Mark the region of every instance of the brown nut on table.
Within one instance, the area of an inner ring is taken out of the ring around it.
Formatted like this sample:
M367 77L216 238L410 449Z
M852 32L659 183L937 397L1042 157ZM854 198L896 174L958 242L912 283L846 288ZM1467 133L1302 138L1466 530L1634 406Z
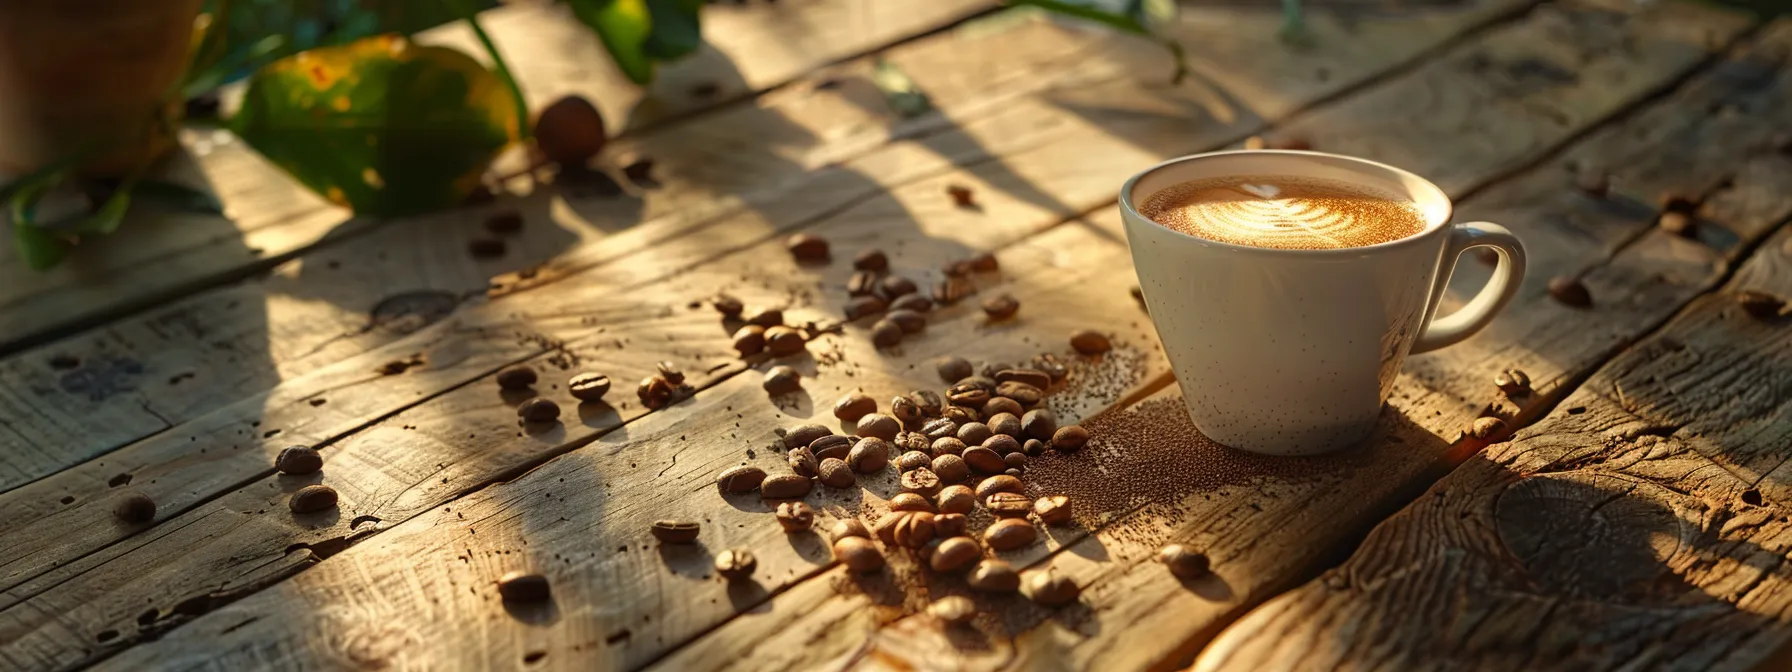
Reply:
M961 536L955 536L945 539L933 549L928 559L929 565L936 572L948 573L967 568L981 556L981 550L972 538Z
M808 446L820 438L832 435L832 431L823 425L815 424L803 424L789 429L784 434L782 440L787 448L795 448Z
M513 570L500 577L497 581L498 592L502 600L508 602L534 602L548 599L551 592L550 585L546 577L540 574Z
M145 523L155 518L157 506L151 497L139 492L127 492L119 497L113 505L112 511L116 517L128 523Z
M956 383L974 373L974 368L970 362L962 357L952 356L946 356L934 360L935 371L945 383Z
M966 580L969 587L982 592L1014 592L1020 587L1020 576L1013 566L1005 561L991 558L983 560L971 571Z
M1035 603L1047 606L1058 606L1074 602L1080 594L1080 587L1071 579L1048 569L1029 572L1024 581L1027 587L1024 594Z
M1054 495L1040 498L1034 502L1033 509L1034 513L1043 522L1047 524L1059 524L1071 521L1072 511L1069 498L1061 495Z
M939 513L950 513L965 514L971 512L974 508L976 500L974 492L970 487L962 485L952 485L942 489L937 496L938 508Z
M765 328L758 325L745 325L732 334L732 346L737 352L740 357L747 357L761 353L764 349L766 344L765 333Z
M829 457L820 461L818 468L818 479L823 485L833 488L844 488L856 484L856 478L851 470L843 460Z
M880 521L875 529L876 536L887 544L909 548L919 548L933 540L935 533L932 514L924 511L897 511L890 514Z
M1024 493L1024 484L1016 477L1010 475L1002 474L989 477L978 483L975 489L975 493L980 500L985 500L991 495L998 492Z
M925 511L930 513L934 512L934 505L921 495L913 492L903 492L895 494L890 500L889 505L890 511Z
M813 525L814 509L806 503L799 501L788 501L780 504L776 512L776 517L781 527L787 532L797 532L810 529Z
M857 536L838 538L833 545L834 556L844 565L854 572L865 573L875 571L883 567L885 563L884 556L869 539Z
M1174 576L1183 579L1195 579L1200 578L1210 573L1210 560L1204 555L1193 551L1179 544L1171 544L1162 548L1157 555L1158 561L1164 564Z
M558 404L549 399L537 397L522 402L517 408L517 414L523 421L531 423L542 423L553 422L558 418L560 411Z
M1108 336L1096 331L1086 329L1073 332L1070 337L1070 345L1079 353L1085 355L1096 355L1108 352L1113 348Z
M785 474L769 477L763 481L760 488L762 499L770 500L777 499L794 499L802 497L808 494L812 488L812 481L808 478L792 474Z
M979 473L986 474L1000 474L1008 468L1001 455L986 447L979 446L965 449L961 456L962 460L972 469Z
M1048 373L1042 370L1027 368L1012 368L999 371L994 378L998 383L1011 382L1017 382L1027 384L1042 389L1051 387L1052 379Z
M901 454L896 461L899 471L906 472L929 467L931 463L926 452L920 451L912 451Z
M1022 436L1043 441L1050 440L1058 428L1057 421L1054 413L1048 409L1041 408L1028 411L1020 419Z
M855 433L861 437L874 437L887 441L893 441L901 430L901 423L892 416L879 413L873 413L860 417L855 426Z
M766 472L761 468L750 465L739 465L723 471L717 478L718 487L725 493L734 494L741 494L757 490L766 477Z
M962 625L971 621L976 616L977 611L975 603L967 597L955 595L941 598L928 606L927 613L943 623L950 625Z
M329 486L321 484L314 484L302 487L293 494L289 501L289 508L295 513L312 513L337 508L338 504L338 493Z
M780 365L773 367L766 372L761 386L769 395L780 395L793 393L801 389L801 373L789 366Z
M947 453L938 455L932 459L930 467L942 483L956 483L964 480L970 476L970 467L960 455Z
M817 460L832 458L839 459L843 461L847 460L853 447L858 442L853 437L838 435L829 435L817 439L809 444L808 448L814 455Z
M939 513L934 516L935 533L937 537L949 537L965 535L968 528L968 520L964 514L952 513Z
M1060 428L1054 433L1051 443L1052 447L1061 452L1071 452L1082 448L1088 441L1090 437L1086 429L1078 425L1069 425Z
M998 492L990 495L985 501L985 506L991 514L999 518L1024 518L1032 509L1033 502L1030 498L1023 494L1007 492Z
M1000 412L989 417L986 424L995 435L1002 436L1012 439L1022 438L1022 425L1021 420L1016 414L1005 412Z
M899 480L901 487L905 490L929 497L938 494L942 485L939 477L928 468L920 468L902 474Z
M871 538L870 532L861 520L855 518L838 519L830 529L830 538L836 541L849 537Z
M846 461L849 467L860 473L874 473L883 470L887 467L892 450L890 444L886 441L877 437L863 437L851 448Z
M637 387L637 395L644 407L651 409L657 409L666 406L672 395L673 389L669 382L658 376L651 376L642 379Z
M1005 551L1017 549L1032 543L1037 539L1037 532L1031 523L1024 518L1006 518L997 521L985 529L983 536L984 542L989 548L999 551Z
M855 392L842 397L834 406L833 413L838 419L855 423L864 416L876 412L877 408L875 400L864 394Z
M700 533L701 525L694 521L670 520L660 520L653 523L650 527L651 534L662 543L685 544L694 542Z
M748 549L731 549L719 553L714 560L714 567L721 576L730 581L736 581L749 578L756 567L756 558Z
M805 478L815 477L819 471L819 461L808 448L795 448L790 451L788 462L795 475Z

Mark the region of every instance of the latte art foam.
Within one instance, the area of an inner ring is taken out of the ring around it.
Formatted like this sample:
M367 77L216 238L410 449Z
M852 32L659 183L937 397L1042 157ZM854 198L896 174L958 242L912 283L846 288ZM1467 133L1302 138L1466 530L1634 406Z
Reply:
M1318 178L1275 176L1246 176L1184 182L1152 195L1139 207L1139 213L1165 227L1205 239L1234 244L1277 249L1335 249L1368 246L1400 239L1419 233L1425 228L1425 218L1414 203L1352 183Z

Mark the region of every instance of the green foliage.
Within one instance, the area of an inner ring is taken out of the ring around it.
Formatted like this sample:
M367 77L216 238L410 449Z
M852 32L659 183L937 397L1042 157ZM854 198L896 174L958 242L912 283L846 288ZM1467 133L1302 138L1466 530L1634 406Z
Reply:
M231 126L249 144L314 191L359 213L383 216L412 214L457 204L479 184L480 175L500 150L519 137L521 122L504 81L463 53L445 48L414 45L400 36L381 36L298 54L265 67L251 79L240 111Z
M880 58L876 61L871 80L884 95L888 105L902 117L909 118L921 115L932 108L931 101L906 73L892 63Z
M1062 15L1103 24L1121 31L1147 37L1162 44L1175 60L1176 69L1172 77L1172 83L1179 83L1189 73L1185 53L1179 42L1163 34L1162 28L1174 20L1176 9L1175 0L1007 0L1010 5L1034 7Z
M646 84L652 80L656 63L679 58L696 50L701 43L699 14L703 0L567 0L576 17L596 32L619 67L636 84Z

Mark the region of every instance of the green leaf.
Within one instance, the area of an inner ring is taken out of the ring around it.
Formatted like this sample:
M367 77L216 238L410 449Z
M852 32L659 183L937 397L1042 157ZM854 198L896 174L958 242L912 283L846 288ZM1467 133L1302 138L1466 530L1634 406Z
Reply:
M298 54L269 65L251 78L241 108L231 125L246 142L308 187L336 203L353 207L358 213L382 216L413 214L457 204L478 185L481 175L498 152L519 137L520 118L503 81L464 53L443 47L414 45L402 37L384 36Z
M878 59L875 64L871 80L884 94L887 104L902 117L907 118L918 116L932 109L930 100L901 69L886 60Z
M652 32L652 18L645 0L568 0L575 16L594 30L611 54L617 65L632 82L643 85L651 81L653 74L653 61L645 51L645 46Z
M17 248L29 267L38 271L46 270L60 263L68 254L69 244L54 233L39 227L34 221L36 205L39 199L58 180L39 180L13 190L7 200Z
M1150 31L1133 14L1109 11L1072 0L1009 0L1009 4L1019 6L1032 6L1063 15L1100 23L1127 32L1142 35L1150 35Z
M155 180L140 180L130 191L137 202L155 204L179 211L222 215L223 207L212 193L180 184Z
M662 61L675 59L693 53L701 44L700 22L699 15L703 0L646 0L651 19L651 32L642 49L651 58Z
M120 226L131 202L132 184L128 183L112 193L100 209L77 219L68 230L81 234L111 234Z

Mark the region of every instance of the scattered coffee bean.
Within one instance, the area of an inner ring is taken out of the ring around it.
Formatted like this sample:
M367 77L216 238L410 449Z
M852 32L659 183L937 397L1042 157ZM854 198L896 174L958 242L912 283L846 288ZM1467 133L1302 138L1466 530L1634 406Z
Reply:
M943 514L948 513L967 514L975 507L976 496L970 487L962 485L951 485L940 490L937 497L938 503L938 511Z
M1504 393L1513 394L1530 390L1530 381L1527 374L1521 370L1514 368L1502 371L1494 377L1494 384Z
M867 297L876 298L880 305L886 303L882 297L874 296L880 277L875 273L864 271L860 271L852 274L847 281L846 288L848 295L852 297ZM881 306L877 310L882 310Z
M767 350L775 357L781 357L791 355L803 351L805 344L805 340L800 332L793 328L780 325L768 328L765 332Z
M978 499L986 499L991 495L998 492L1024 493L1024 485L1017 477L1003 474L986 478L977 484L974 491Z
M296 445L284 449L278 454L275 463L276 469L282 473L292 475L305 475L315 473L322 468L323 461L321 455L314 449L308 446Z
M926 467L902 473L900 479L900 485L905 490L928 497L936 496L940 489L942 484L939 476Z
M999 384L992 377L983 375L974 375L959 381L958 385L968 386L977 388L989 393L993 396ZM1007 368L1006 364L995 364L998 370Z
M944 399L938 394L929 390L916 390L907 395L908 400L920 409L923 416L933 417L940 414L944 405Z
M846 461L853 470L860 473L873 473L884 470L888 465L891 448L890 444L882 439L875 437L863 437L852 448Z
M511 390L527 390L537 382L538 376L534 369L525 365L516 365L502 370L495 376L500 389Z
M858 518L846 518L837 520L830 529L830 539L836 541L846 538L853 537L870 539L870 532Z
M535 602L549 599L551 591L550 585L545 576L535 573L529 573L514 569L497 579L497 588L502 600L509 602Z
M764 350L766 343L765 328L758 325L749 324L742 327L733 334L732 346L743 358L758 354Z
M141 523L148 522L154 519L157 507L154 501L144 493L132 491L121 494L113 506L112 511L117 518L128 523Z
M697 538L701 529L700 523L694 521L672 520L658 520L650 525L650 534L663 543L680 544L686 544L694 542Z
M844 309L844 314L847 320L855 320L884 312L886 305L884 300L875 296L859 296L853 298L846 303Z
M1069 497L1061 495L1053 495L1040 498L1033 503L1033 510L1036 516L1044 523L1050 525L1062 524L1071 521L1072 513Z
M839 419L849 422L856 422L865 415L875 412L877 408L875 401L870 397L861 393L854 392L842 397L834 406L833 414Z
M996 396L1014 400L1023 407L1035 405L1043 398L1044 394L1041 389L1025 383L1012 381L999 384L996 389Z
M984 441L981 447L991 451L1000 456L1020 453L1022 449L1020 443L1014 437L1003 434L996 434Z
M832 458L846 461L856 441L853 437L838 435L829 435L815 439L808 447L817 460Z
M976 291L975 285L968 279L961 277L953 276L945 279L935 284L932 289L932 299L936 304L947 305L954 304L968 297Z
M1745 290L1737 293L1736 300L1746 313L1753 317L1760 319L1768 319L1778 317L1785 304L1785 300L1775 295L1760 291L1752 290Z
M1048 409L1041 408L1029 411L1020 419L1021 434L1017 435L1017 438L1023 436L1044 441L1050 439L1057 430L1057 421L1053 412ZM1035 450L1028 450L1028 454L1037 454Z
M1165 565L1173 575L1181 579L1188 580L1198 579L1210 573L1210 560L1204 555L1190 550L1179 544L1171 544L1162 548L1157 555L1157 560Z
M925 452L916 451L912 451L901 454L896 461L899 471L904 472L911 471L922 468L927 468L931 465L931 461Z
M517 408L517 415L526 422L535 423L544 423L556 421L560 413L560 409L557 403L546 398L536 397L522 402Z
M786 246L794 258L801 262L824 262L828 260L830 255L828 242L824 239L811 234L802 233L791 236L786 242Z
M997 375L1001 372L1012 368L1010 364L1006 362L996 361L986 361L979 364L978 369L978 376L985 379L992 381L987 388L993 391L996 385L999 385L1001 381L995 380Z
M725 493L734 494L741 494L757 490L766 477L765 471L759 467L748 465L739 465L723 471L717 478L718 487Z
M1037 539L1037 532L1031 523L1023 518L1005 518L992 523L983 533L984 544L995 551L1005 551L1017 549L1032 543Z
M1657 226L1665 232L1673 235L1686 237L1692 235L1695 224L1695 220L1685 212L1675 211L1669 211L1661 214L1657 221Z
M931 442L925 435L918 432L906 431L899 434L895 443L897 453L920 452L925 454L930 453Z
M1020 307L1019 302L1010 295L1003 294L985 300L982 304L982 308L990 320L1005 320L1016 314Z
M962 625L971 621L977 614L975 603L967 597L955 595L941 598L928 606L927 613L942 623L953 626Z
M938 477L942 483L956 483L964 480L970 476L970 467L959 454L939 454L931 460L930 468Z
M967 577L966 582L972 589L984 592L1013 592L1019 589L1020 583L1019 573L1007 562L994 558L982 560Z
M843 488L853 486L856 482L856 478L845 461L832 457L821 459L818 469L818 480L824 485L834 488Z
M877 294L887 301L893 301L903 296L916 293L918 288L913 281L901 276L891 275L881 279L877 288Z
M718 574L728 580L733 581L748 579L756 567L756 557L747 549L731 549L720 552L715 558L714 566Z
M934 360L935 369L942 380L948 383L955 383L973 374L972 364L964 358L955 356L946 356Z
M959 426L956 422L945 418L936 418L927 421L922 425L921 433L931 440L952 436L956 436Z
M952 405L942 407L941 417L950 420L960 426L967 423L979 421L980 416L977 412L967 407Z
M295 513L312 513L336 508L338 501L338 493L330 486L319 484L312 484L299 489L289 499L289 508Z
M804 478L814 478L819 472L819 460L807 447L800 447L790 450L788 462L794 474Z
M1009 476L1015 477L1017 479L1022 476L1024 472L1020 469L1011 467L1011 468L1006 469L1003 473Z
M786 448L795 448L808 446L821 438L834 434L828 427L818 424L809 423L796 426L784 431L782 438Z
M934 539L933 514L922 511L902 511L892 513L879 523L876 530L877 536L888 544L914 549L920 548Z
M1087 443L1089 436L1088 431L1078 425L1069 425L1059 428L1053 435L1051 443L1053 448L1061 452L1071 452L1080 449Z
M1041 370L1028 368L1011 368L996 372L994 378L998 384L1012 382L1027 384L1037 388L1044 389L1050 387L1052 381L1048 374Z
M762 499L768 500L801 498L809 493L812 488L812 481L808 478L792 474L785 474L769 477L762 482L760 489ZM818 467L818 474L822 470Z
M991 431L997 435L1004 435L1014 439L1022 436L1022 420L1013 413L1005 412L998 412L989 417L987 424Z
M950 197L956 207L966 209L976 209L977 205L974 198L974 194L971 188L957 184L947 185L946 192Z
M1025 468L1029 461L1028 457L1023 451L1017 451L1008 453L1003 456L1004 462L1008 465L1009 469L1005 473Z
M507 245L502 239L481 237L468 240L468 251L471 256L480 259L489 259L505 256L507 249Z
M873 413L861 417L856 424L855 433L862 437L876 437L888 441L893 440L901 430L901 426L898 420L892 416L879 413Z
M737 298L725 293L718 293L711 301L713 307L721 314L728 317L739 317L744 310L744 304Z
M877 348L889 348L899 344L903 340L904 332L900 326L891 320L885 318L879 320L872 325L871 334L871 341Z
M865 249L854 258L853 263L854 268L863 271L885 271L888 267L888 257L883 251L875 249Z
M981 444L993 435L993 431L986 425L980 422L972 422L961 425L958 430L957 437L968 446L977 446Z
M656 376L651 376L642 379L637 387L637 396L641 403L648 409L655 409L662 408L669 403L673 392L672 386L663 378Z
M896 324L905 334L919 333L925 330L927 323L926 317L920 313L909 310L891 310L885 315L885 319Z
M1590 292L1579 279L1572 276L1557 276L1549 281L1548 290L1552 298L1565 305L1576 307L1589 307L1592 303Z
M925 415L920 406L911 399L905 396L898 396L893 398L891 405L891 415L905 427L912 427L921 425L924 421Z
M942 455L960 455L967 447L964 443L955 437L948 436L935 439L931 446L931 452L937 456Z
M1056 606L1068 604L1075 601L1080 594L1080 588L1073 580L1048 569L1029 572L1024 581L1027 587L1025 593L1029 599L1038 604L1046 606Z
M1063 381L1068 375L1068 367L1057 359L1055 355L1047 353L1033 357L1031 364L1034 369L1045 373L1052 382ZM1050 385L1041 385L1042 390Z
M799 532L808 530L813 526L814 512L812 507L806 503L799 501L788 501L779 504L775 515L781 527L787 532Z
M991 392L978 385L961 382L948 389L947 398L952 404L972 408L982 408L992 397Z
M601 400L611 388L612 384L609 378L605 375L593 373L583 373L573 376L568 382L568 391L575 398L581 401L592 402Z
M899 297L890 303L889 308L893 311L907 311L922 314L929 313L933 307L933 302L926 297L918 293L911 293Z
M962 454L963 461L972 469L983 474L999 474L1004 472L1007 467L1000 453L982 446L974 446L964 450Z
M895 494L890 500L889 505L890 511L924 511L932 513L934 509L933 505L922 495L911 492L902 492Z
M982 407L982 417L992 419L999 415L1011 415L1018 416L1026 411L1020 402L1010 398L997 396L989 399Z
M1022 494L1007 492L998 492L990 495L985 501L985 507L993 515L999 518L1023 518L1032 510L1033 500Z
M884 566L885 560L883 555L870 540L859 536L850 536L837 539L833 544L834 557L850 570L860 573L867 573L876 571Z
M1468 437L1480 440L1489 440L1502 433L1506 426L1504 421L1495 417L1480 417L1473 421L1466 433Z
M981 550L975 541L969 537L956 536L945 539L932 549L927 563L936 572L949 573L966 569L980 558Z
M967 260L972 270L979 272L993 272L999 270L999 263L995 255L991 252L983 252L974 256Z
M761 308L744 316L745 322L767 328L783 325L783 314L781 309L773 308Z
M773 367L766 372L762 387L768 394L777 395L792 393L801 389L801 374L791 367L781 365Z
M675 387L682 385L685 381L685 376L682 370L678 366L671 362L667 361L661 361L656 364L656 368L660 377L664 379L671 385Z
M965 535L968 528L968 519L964 514L952 513L941 513L934 516L935 535L939 538L947 538Z
M1023 453L1032 456L1037 456L1044 450L1045 442L1038 439L1030 438L1023 442L1022 447Z
M1108 352L1112 349L1111 341L1107 336L1097 331L1084 329L1072 333L1070 337L1070 344L1076 351L1084 355L1096 355Z

